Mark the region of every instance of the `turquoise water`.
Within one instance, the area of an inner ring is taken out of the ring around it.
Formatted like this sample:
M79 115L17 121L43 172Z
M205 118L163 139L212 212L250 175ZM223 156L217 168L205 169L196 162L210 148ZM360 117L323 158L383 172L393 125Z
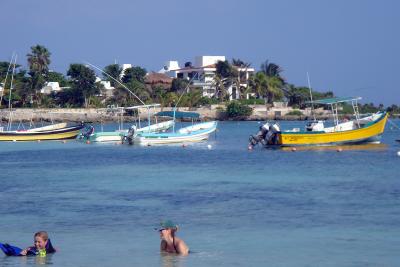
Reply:
M400 228L400 158L397 154L400 144L394 141L400 138L400 131L387 128L382 140L385 145L360 147L352 150L310 150L293 152L258 148L252 151L247 151L248 135L256 132L259 124L255 122L220 122L218 133L207 142L194 144L184 147L178 145L172 146L146 147L104 144L85 144L77 142L0 143L0 242L7 242L24 247L32 244L33 232L46 229L59 252L44 259L20 257L0 257L0 266L32 266L46 264L56 266L299 266L399 266ZM159 234L153 230L161 219L172 219L180 225L178 236L185 240L193 253L186 257L159 255ZM282 122L282 128L299 126L303 122ZM109 130L116 125L105 125Z

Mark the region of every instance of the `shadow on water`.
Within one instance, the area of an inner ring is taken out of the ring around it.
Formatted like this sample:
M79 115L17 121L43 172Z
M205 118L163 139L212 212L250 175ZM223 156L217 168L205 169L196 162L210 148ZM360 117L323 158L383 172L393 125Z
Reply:
M282 147L281 150L284 151L294 151L292 150L299 151L383 151L388 149L388 145L384 144L374 144L369 144L347 145L322 146L307 146L299 147L301 146L295 147Z

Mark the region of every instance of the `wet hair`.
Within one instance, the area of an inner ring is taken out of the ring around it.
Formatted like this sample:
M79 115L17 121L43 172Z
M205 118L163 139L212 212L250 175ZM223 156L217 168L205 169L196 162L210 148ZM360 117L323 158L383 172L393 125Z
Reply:
M175 235L178 230L178 226L176 224L176 226L172 228L168 228L171 229L171 236L174 237L175 237Z
M45 231L38 231L40 232L36 232L34 235L35 239L36 237L40 237L45 241L49 240L48 239L48 233Z

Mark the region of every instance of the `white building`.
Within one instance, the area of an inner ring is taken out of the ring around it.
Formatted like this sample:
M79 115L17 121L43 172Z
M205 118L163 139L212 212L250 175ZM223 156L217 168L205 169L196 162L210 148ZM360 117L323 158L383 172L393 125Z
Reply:
M178 61L167 61L164 65L164 67L157 73L161 73L166 75L172 78L176 78L176 70L180 69L181 67L179 65Z
M216 63L219 61L224 61L226 60L225 56L197 56L192 66L185 67L183 68L170 70L167 65L165 74L169 75L173 78L181 78L189 80L193 78L192 85L196 87L201 87L203 91L203 96L212 97L216 95L217 93L215 81L216 69ZM245 68L235 67L238 71L239 75L238 79L240 80L240 87L247 87L247 81L252 73L254 73L254 68ZM231 85L227 90L229 94L229 99L240 99L240 92L237 87L237 85ZM176 61L169 61L177 63L173 66L180 66Z
M60 87L58 82L47 82L44 87L40 90L40 93L45 94L51 94L53 92L60 92L63 88Z
M129 68L132 68L132 64L123 64L121 65L122 69L120 76L120 79L122 79L125 74L125 70Z
M96 82L99 82L102 86L103 84L102 95L109 97L113 96L113 93L115 88L112 86L111 85L110 81L104 81L100 79L102 78L96 77Z

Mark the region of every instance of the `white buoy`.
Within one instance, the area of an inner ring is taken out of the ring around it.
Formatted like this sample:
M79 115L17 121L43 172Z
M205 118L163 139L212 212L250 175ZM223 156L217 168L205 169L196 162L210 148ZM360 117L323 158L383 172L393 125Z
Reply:
M400 158L400 151L398 151L397 154Z
M248 147L248 150L252 150L253 148L252 144L251 146L250 144Z
M211 149L212 147L209 143L207 146L208 149Z

